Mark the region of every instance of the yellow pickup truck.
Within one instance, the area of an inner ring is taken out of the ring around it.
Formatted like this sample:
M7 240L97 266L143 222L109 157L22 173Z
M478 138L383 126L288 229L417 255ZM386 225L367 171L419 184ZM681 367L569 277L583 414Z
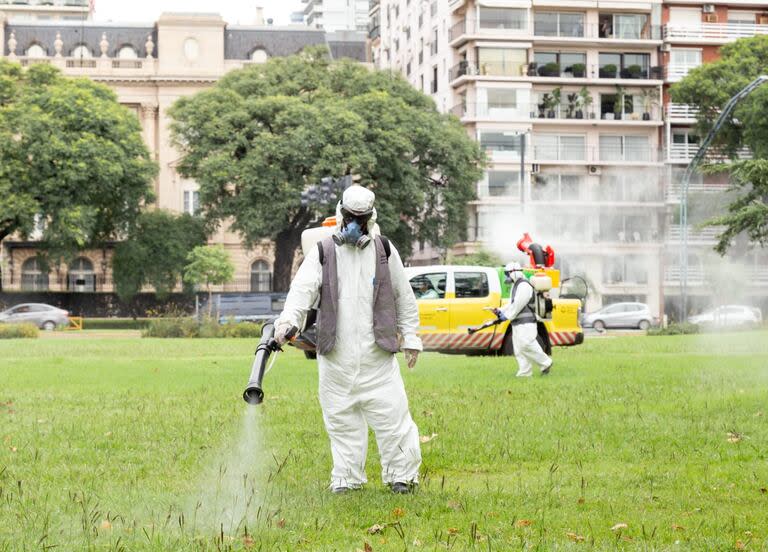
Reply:
M505 281L503 269L478 266L448 265L406 267L407 273L419 307L420 319L419 333L426 350L459 354L474 354L495 353L505 355L513 354L510 325L507 321L471 334L467 333L469 328L478 326L495 317L492 310L500 307L509 301L510 288ZM579 315L582 304L579 299L553 297L552 319L544 320L540 327L539 338L546 351L553 346L569 346L581 344L584 337L579 321ZM558 270L549 268L544 271L551 277L555 297L560 286ZM528 278L532 274L531 270L526 272Z

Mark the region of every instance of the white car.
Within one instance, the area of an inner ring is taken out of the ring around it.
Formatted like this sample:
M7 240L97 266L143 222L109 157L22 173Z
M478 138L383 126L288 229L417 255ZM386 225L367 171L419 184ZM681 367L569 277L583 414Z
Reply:
M0 323L30 323L34 324L40 328L49 331L53 330L58 326L63 326L68 324L68 312L64 310L45 304L27 303L17 305L6 310L0 313Z
M752 327L759 326L762 322L762 314L759 308L740 305L725 305L688 318L688 322L703 326L726 327Z
M622 302L608 305L597 311L584 315L582 321L583 327L592 327L596 330L601 332L607 329L620 329L618 328L648 330L650 327L658 325L659 319L652 314L650 308L647 304L634 302Z

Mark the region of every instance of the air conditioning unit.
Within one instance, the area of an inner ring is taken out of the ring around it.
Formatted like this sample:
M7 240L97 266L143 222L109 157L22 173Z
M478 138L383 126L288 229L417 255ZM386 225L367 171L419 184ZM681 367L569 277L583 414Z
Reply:
M663 52L671 52L671 45L667 43L665 43L660 47L660 51Z
M599 166L592 165L588 167L588 171L590 175L600 175L601 173L601 167Z
M531 166L531 174L538 174L540 171L540 165L537 163L533 163Z
M715 13L715 8L714 4L704 4L702 7L702 13L706 14L710 14Z

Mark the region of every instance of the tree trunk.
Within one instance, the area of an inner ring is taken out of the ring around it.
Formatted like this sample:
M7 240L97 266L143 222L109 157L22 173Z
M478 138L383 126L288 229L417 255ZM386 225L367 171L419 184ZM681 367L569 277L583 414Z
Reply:
M275 241L275 256L273 274L273 290L283 292L288 290L290 286L295 253L301 241L301 234L304 228L291 228L284 230L277 234Z

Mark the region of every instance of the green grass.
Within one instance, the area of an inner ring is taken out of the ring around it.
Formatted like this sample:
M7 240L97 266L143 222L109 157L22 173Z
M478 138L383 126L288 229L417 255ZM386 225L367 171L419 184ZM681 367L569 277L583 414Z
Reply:
M422 435L438 435L423 446L423 482L417 496L395 497L379 484L378 458L371 438L367 489L345 496L331 496L325 488L330 470L330 453L316 397L316 366L293 350L281 357L265 379L266 404L249 415L240 397L255 346L254 340L90 339L12 340L0 342L0 550L217 550L221 549L292 550L386 550L581 550L733 550L740 542L748 551L768 548L768 332L726 336L635 337L592 339L581 347L556 350L552 376L518 381L512 359L424 355L414 372L405 374L411 409ZM250 500L248 508L236 504L234 520L220 513L223 503ZM384 526L383 533L369 534L373 524Z

